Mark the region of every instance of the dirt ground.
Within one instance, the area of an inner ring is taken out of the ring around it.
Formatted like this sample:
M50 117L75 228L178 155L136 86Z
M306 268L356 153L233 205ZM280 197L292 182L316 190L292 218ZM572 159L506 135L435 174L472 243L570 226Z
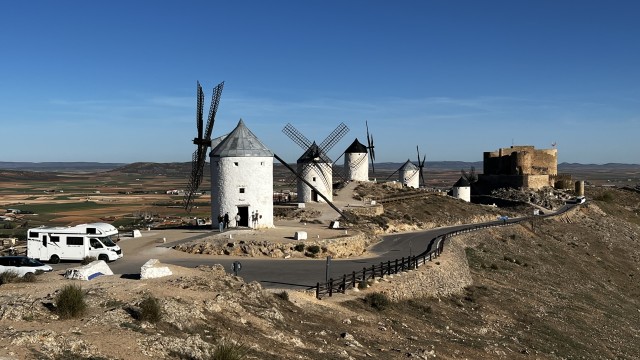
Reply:
M454 238L454 242L465 249L466 260L460 263L446 256L418 270L428 273L442 266L468 266L474 283L448 295L401 300L379 308L364 300L367 294L385 293L387 284L402 280L403 275L361 291L318 300L306 293L288 292L288 300L281 294L262 290L257 283L247 284L217 268L188 269L172 266L173 276L143 281L105 276L81 284L87 295L89 311L79 319L60 320L55 313L55 295L69 281L54 273L42 275L36 283L3 284L0 288L0 326L4 329L0 345L0 357L10 359L135 359L145 358L211 359L216 348L227 341L245 344L248 359L394 359L407 358L430 359L566 359L639 358L640 290L640 226L630 220L636 218L640 196L609 189L613 196L598 195L601 199L564 216L535 223L483 231ZM148 294L158 298L164 312L163 318L158 324L135 320L135 309Z

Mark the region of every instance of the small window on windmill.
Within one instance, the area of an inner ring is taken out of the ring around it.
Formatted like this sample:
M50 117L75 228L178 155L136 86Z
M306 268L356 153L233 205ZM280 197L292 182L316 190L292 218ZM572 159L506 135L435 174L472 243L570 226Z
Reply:
M263 165L266 163L262 162L260 164L261 166L265 166Z
M238 162L234 162L234 166L237 166L235 167L239 166L239 163Z
M245 189L246 188L243 187L239 188L239 193L245 193Z
M316 177L312 177L312 181L315 182L316 181Z

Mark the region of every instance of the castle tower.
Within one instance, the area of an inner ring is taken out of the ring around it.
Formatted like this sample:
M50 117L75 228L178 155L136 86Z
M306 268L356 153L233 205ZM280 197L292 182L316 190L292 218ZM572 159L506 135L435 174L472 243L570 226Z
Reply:
M406 161L399 170L399 180L403 185L408 187L419 188L419 168L409 160Z
M240 220L237 225L262 228L273 227L273 154L245 125L241 119L234 130L224 137L218 138L212 141L213 149L210 154L211 166L211 207L212 219L216 219L220 215L228 214L231 220L231 226L235 225L235 215L240 214Z
M369 181L368 174L369 165L368 158L368 152L367 147L360 143L357 138L356 138L352 144L345 150L344 159L344 166L346 173L346 179L353 181Z
M471 189L470 184L466 178L462 177L453 185L452 192L453 197L463 200L470 203L471 193Z
M323 195L332 202L332 164L314 141L313 143L297 161L297 172L306 180L310 183ZM317 192L303 182L299 180L297 184L298 202L306 203L309 202L324 202Z

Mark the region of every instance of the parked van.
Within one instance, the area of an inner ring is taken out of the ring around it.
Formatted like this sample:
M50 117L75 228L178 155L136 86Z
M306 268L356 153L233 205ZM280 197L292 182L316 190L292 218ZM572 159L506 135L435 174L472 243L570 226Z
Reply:
M52 271L52 267L41 262L35 259L30 258L26 256L2 256L0 259L0 273L3 273L9 271L15 272L19 277L22 277L29 273L35 274L39 271L47 272Z
M107 262L116 260L124 256L119 246L115 243L119 238L118 230L110 224L104 223L91 223L68 227L42 227L29 229L27 236L27 256L43 261L47 261L51 263L57 263L61 260L82 260L86 257L92 257Z

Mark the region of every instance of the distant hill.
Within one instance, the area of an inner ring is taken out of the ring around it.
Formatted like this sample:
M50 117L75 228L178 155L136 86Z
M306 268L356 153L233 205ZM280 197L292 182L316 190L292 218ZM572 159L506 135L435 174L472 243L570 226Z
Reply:
M89 162L4 162L0 161L0 169L7 170L35 171L54 172L98 172L111 170L126 165L123 163L111 163Z
M148 175L179 175L190 174L192 165L191 162L167 163L139 162L128 164L109 171L111 173L117 172L118 173L124 173ZM205 174L209 174L209 163L207 163L203 172Z
M463 169L467 170L474 166L476 170L481 172L483 165L482 161L473 162L454 161L425 161L425 170L446 171L459 171ZM395 170L401 167L405 163L387 162L382 163L375 163L375 168L382 170ZM415 164L418 164L414 161L411 161Z
M600 170L604 171L609 170L622 170L626 169L631 170L640 170L640 164L609 163L603 164L591 164L569 163L564 162L558 165L559 172L583 171L586 170Z
M167 175L186 174L191 173L191 162L164 163L144 162L128 163L72 162L0 162L0 170L47 172L102 172L107 171L112 172L146 174L154 175L163 174ZM592 171L601 172L610 170L617 171L623 170L640 171L640 164L609 163L605 164L590 164L568 163L558 164L558 172L564 173ZM470 162L458 161L427 161L424 168L428 171L459 171L463 169L467 170L474 166L478 173L482 173L483 161ZM396 170L405 162L383 162L375 164L376 170ZM204 170L205 175L209 173L209 164L207 163ZM278 168L283 166L276 162L274 167ZM338 166L342 166L341 162Z

